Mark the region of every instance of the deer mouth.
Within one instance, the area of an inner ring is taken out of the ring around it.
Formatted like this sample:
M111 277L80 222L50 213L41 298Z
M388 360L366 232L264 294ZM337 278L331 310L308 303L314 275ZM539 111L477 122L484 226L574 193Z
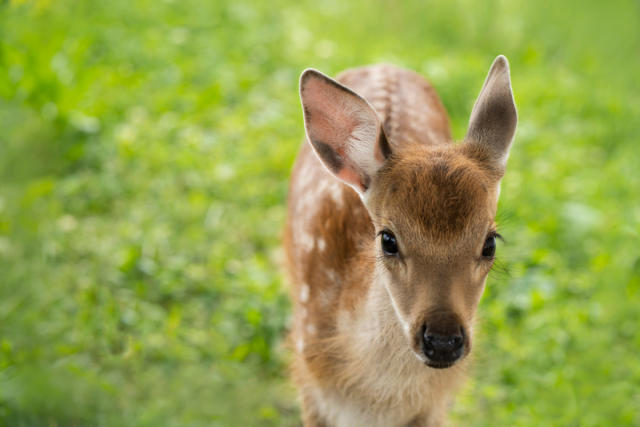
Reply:
M431 368L438 369L445 369L451 367L456 364L456 363L459 359L458 360L447 362L439 362L428 360L424 362L425 365Z

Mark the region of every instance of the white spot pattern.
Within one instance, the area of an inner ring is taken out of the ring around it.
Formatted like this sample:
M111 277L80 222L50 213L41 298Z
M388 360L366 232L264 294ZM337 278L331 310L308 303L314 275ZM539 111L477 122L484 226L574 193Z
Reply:
M301 303L305 303L308 301L309 297L309 293L310 289L308 285L303 283L300 289L300 297L299 295L300 301Z

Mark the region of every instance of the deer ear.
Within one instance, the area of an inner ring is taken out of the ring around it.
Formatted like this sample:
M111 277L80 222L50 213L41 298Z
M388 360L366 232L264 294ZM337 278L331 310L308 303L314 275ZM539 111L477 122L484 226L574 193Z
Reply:
M517 112L512 92L508 60L501 55L494 60L483 87L476 101L471 114L468 131L465 139L470 145L484 153L483 157L495 167L504 169L513 137L515 133L517 121Z
M300 93L307 137L317 155L328 170L362 194L368 189L373 177L391 153L390 148L375 110L366 100L341 84L316 70L308 69L302 73L300 81Z

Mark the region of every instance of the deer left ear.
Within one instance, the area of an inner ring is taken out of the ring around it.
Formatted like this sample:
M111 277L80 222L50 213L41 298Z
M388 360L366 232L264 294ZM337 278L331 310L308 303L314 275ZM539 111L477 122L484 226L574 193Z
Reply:
M328 170L361 194L365 194L374 176L391 153L390 148L376 112L366 100L351 90L325 75L313 69L308 69L301 75L300 90L306 133L309 141L318 157Z
M471 114L468 131L465 140L475 148L479 148L486 155L482 156L498 169L504 169L515 132L517 123L517 112L513 96L510 79L509 66L507 59L501 54L494 60L483 87L476 101Z

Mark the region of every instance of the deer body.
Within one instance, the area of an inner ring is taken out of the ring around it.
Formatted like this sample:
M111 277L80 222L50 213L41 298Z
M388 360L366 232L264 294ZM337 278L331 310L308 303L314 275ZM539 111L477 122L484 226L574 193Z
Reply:
M295 350L293 374L301 395L304 423L308 426L351 426L440 425L453 392L462 380L471 340L471 323L491 262L482 256L493 229L499 182L507 152L482 141L488 136L500 139L500 130L489 129L496 120L486 108L476 109L493 103L491 97L477 100L466 144L453 145L447 113L429 82L416 74L387 64L344 71L337 82L315 71L306 71L301 78L301 92L308 140L299 153L291 178L285 246L293 288L294 318L291 337ZM510 85L507 97L501 92L498 115L509 109ZM501 90L506 62L501 56L492 67L504 65L498 74ZM516 125L514 120L503 144L508 149ZM482 93L492 86L490 73Z

